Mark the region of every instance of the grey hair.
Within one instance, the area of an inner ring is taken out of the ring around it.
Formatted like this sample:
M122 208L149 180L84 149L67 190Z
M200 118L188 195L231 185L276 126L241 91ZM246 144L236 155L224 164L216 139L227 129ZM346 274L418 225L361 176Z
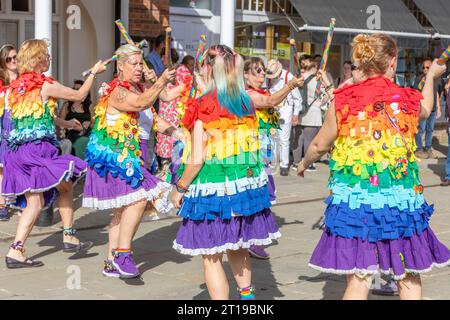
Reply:
M137 54L142 55L143 55L143 51L141 49L134 45L129 44L125 44L120 47L120 48L116 50L115 54L117 57L117 61L120 62L124 62L130 58L132 56ZM117 73L119 74L120 72L118 66L117 67Z

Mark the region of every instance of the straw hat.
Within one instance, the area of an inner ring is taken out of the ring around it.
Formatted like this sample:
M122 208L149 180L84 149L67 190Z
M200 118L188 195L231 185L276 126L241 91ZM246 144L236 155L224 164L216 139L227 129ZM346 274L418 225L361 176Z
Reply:
M270 79L274 79L278 78L281 74L283 68L281 63L277 60L276 60L273 59L268 62L268 65L266 69L266 78Z

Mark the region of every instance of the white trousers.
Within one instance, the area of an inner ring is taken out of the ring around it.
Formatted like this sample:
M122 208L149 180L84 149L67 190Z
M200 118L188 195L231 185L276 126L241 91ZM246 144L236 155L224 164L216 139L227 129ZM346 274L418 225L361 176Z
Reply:
M288 168L290 160L289 153L290 155L290 140L292 125L293 110L291 106L287 106L285 105L279 110L280 114L280 130L278 130L279 149L280 155L279 157L280 161L280 168Z

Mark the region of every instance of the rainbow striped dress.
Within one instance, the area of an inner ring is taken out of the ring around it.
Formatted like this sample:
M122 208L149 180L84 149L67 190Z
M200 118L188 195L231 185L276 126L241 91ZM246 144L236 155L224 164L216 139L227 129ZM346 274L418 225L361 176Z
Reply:
M189 105L182 121L183 127L191 130L197 120L201 120L205 131L209 136L206 147L206 161L184 197L182 206L178 214L184 219L174 242L174 249L186 255L210 255L243 248L248 248L252 245L266 245L281 236L272 213L268 187L268 176L263 165L260 149L258 121L254 114L240 118L230 113L220 105L215 91L195 100L193 104ZM190 155L190 144L186 143L182 166L179 170L179 176L183 172Z
M151 202L159 213L168 214L173 209L168 200L168 195L172 188L170 185L151 175L144 165L143 155L140 145L140 129L138 121L139 112L123 112L115 115L107 114L110 97L115 89L121 87L127 90L131 90L131 85L127 82L116 79L103 86L102 96L95 110L95 122L85 154L85 158L88 164L88 168L84 190L83 207L104 210L121 208L143 200Z
M413 89L400 87L383 77L374 77L359 84L347 86L335 92L335 102L338 133L331 155L329 185L330 195L326 201L325 221L326 229L311 258L310 266L321 271L339 274L372 274L380 272L393 275L395 279L403 279L407 273L419 273L428 271L434 266L442 266L450 264L450 251L438 241L429 226L429 221L434 209L426 201L423 194L423 187L419 178L419 169L414 154L416 148L414 136L417 131L421 94Z
M3 155L4 167L4 175L2 187L2 195L15 207L22 208L26 207L26 200L24 194L29 193L43 193L46 207L55 200L58 193L56 187L63 181L75 181L83 175L86 170L86 164L80 159L70 155L60 156L58 148L59 144L55 132L54 118L57 108L57 100L51 97L44 102L41 95L42 87L45 82L52 83L54 79L35 73L27 73L22 75L17 79L12 81L6 94L2 124L2 133L7 145Z

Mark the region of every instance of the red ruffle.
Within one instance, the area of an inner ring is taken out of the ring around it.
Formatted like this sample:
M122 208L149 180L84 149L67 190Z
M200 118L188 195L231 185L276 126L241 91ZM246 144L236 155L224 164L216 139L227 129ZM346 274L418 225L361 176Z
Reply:
M336 112L349 115L358 115L359 112L365 110L367 106L371 105L375 106L378 102L385 103L399 102L401 110L405 113L411 113L417 117L420 110L420 102L423 98L422 94L418 91L410 88L403 88L390 81L384 77L376 77L368 79L361 83L349 85L334 91ZM378 111L374 108L371 115L375 117Z
M218 120L221 118L238 119L235 115L230 114L225 108L221 107L218 101L216 92L212 93L209 93L195 100L188 101L186 111L182 121L183 126L191 130L197 120L201 120L203 123L207 123Z
M12 93L19 93L23 94L23 92L28 92L33 90L37 88L41 88L45 82L53 83L56 80L52 77L48 77L43 74L40 74L33 72L20 75L17 79L12 81L9 86L12 90Z

